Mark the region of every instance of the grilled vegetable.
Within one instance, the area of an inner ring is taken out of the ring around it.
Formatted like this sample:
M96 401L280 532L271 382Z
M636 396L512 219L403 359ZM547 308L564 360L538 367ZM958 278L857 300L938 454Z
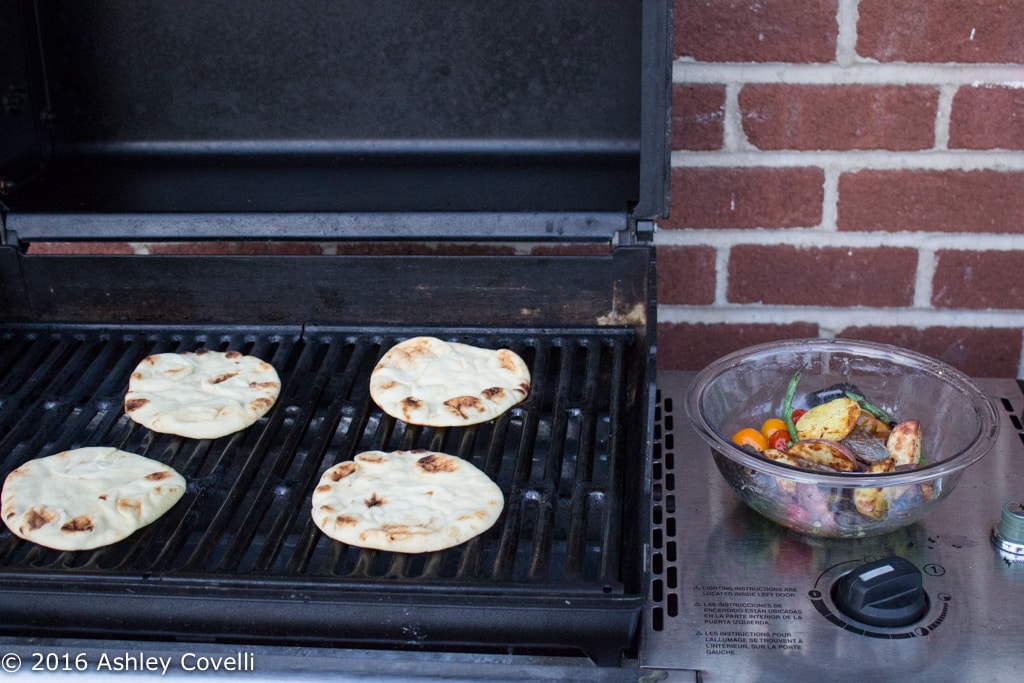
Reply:
M922 439L922 429L919 421L907 421L898 424L894 427L886 442L886 449L896 466L909 465L919 465L922 461L921 443Z
M798 441L798 436L794 420L793 402L797 385L800 377L800 373L798 370L791 378L788 384L784 397L782 405L782 418L785 422L792 442Z
M875 437L884 441L888 436L891 431L891 425L885 423L862 409L858 417L857 424L857 428Z
M779 450L784 450L789 447L790 443L789 432L785 429L784 429L773 432L768 439L768 447Z
M896 420L881 408L870 402L862 395L857 391L849 390L845 392L845 396L857 402L862 409L890 427L895 426Z
M791 467L828 473L888 473L915 469L923 464L921 424L916 421L897 422L881 408L867 400L853 384L842 383L809 394L800 401L811 408L807 410L792 408L800 375L798 371L792 377L786 389L780 416L766 419L759 429L750 428L740 431L750 436L742 447L747 451ZM781 504L785 504L795 518L813 519L816 526L831 528L885 521L906 514L934 496L934 485L928 484L892 485L864 487L802 483L765 473L774 482ZM759 439L766 439L766 446L761 449Z
M888 513L889 505L889 499L882 487L855 488L852 493L853 502L857 511L866 516L878 520L885 519ZM868 471L874 473L892 472L895 466L891 459L886 459L871 466Z
M859 418L857 423L853 430L843 439L842 443L854 456L860 462L867 466L890 457L883 440L864 427ZM871 421L875 418L868 416ZM866 414L862 412L862 416Z
M758 430L751 428L743 428L736 432L731 438L732 442L741 447L750 446L759 452L763 451L768 447L767 440Z
M761 433L766 439L770 439L773 434L778 431L788 431L784 421L778 418L769 418L763 422L760 429Z
M787 449L785 454L827 467L833 470L845 472L851 472L857 469L855 457L851 452L838 442L821 439L805 439L794 444Z
M760 454L769 459L794 467L802 467L801 463L795 458L779 450L768 448ZM776 477L774 477L776 485L782 493L790 496L795 495L797 488L797 482Z
M825 439L833 441L840 441L847 436L856 424L860 409L857 403L851 399L843 397L812 408L802 415L795 425L798 440L809 439Z

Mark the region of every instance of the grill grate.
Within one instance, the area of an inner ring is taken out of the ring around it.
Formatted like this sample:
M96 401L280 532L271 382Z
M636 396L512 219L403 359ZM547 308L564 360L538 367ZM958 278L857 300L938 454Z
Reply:
M464 428L431 428L408 425L382 413L369 398L368 376L382 354L396 342L423 330L319 328L231 329L216 333L192 328L131 328L112 331L87 326L52 328L12 327L0 334L0 461L3 475L29 459L81 446L111 445L168 463L190 482L185 496L167 515L119 544L95 550L68 553L45 549L0 531L0 577L9 592L73 590L63 609L75 610L75 591L164 595L168 591L190 600L215 587L240 600L269 595L271 605L257 619L274 620L273 601L299 594L344 603L362 599L347 589L367 590L385 601L396 595L459 601L462 596L535 596L543 603L594 600L630 611L642 592L623 565L642 552L633 498L641 493L642 457L628 463L626 433L642 425L628 401L627 376L635 342L632 328L518 331L434 330L427 332L454 341L516 350L530 366L534 382L528 399L494 421ZM498 483L506 496L506 510L492 530L456 548L419 556L352 548L323 537L309 518L309 496L323 470L364 450L415 449L446 451L472 461ZM282 394L271 412L248 430L217 440L190 440L151 432L126 419L121 405L130 372L146 354L201 349L235 349L272 361L282 378ZM346 617L339 615L312 634L291 634L287 638L345 639ZM2 622L24 634L26 625L10 615ZM49 634L60 628L42 618L35 626ZM169 621L151 628L175 631ZM197 627L181 625L183 636ZM566 637L587 639L585 631Z

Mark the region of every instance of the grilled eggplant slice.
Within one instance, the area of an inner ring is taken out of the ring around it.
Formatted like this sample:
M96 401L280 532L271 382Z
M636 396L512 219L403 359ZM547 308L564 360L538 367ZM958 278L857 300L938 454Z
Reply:
M860 411L859 405L850 398L838 398L810 409L800 417L795 426L798 440L813 439L823 439L838 442L847 436L856 424Z
M868 466L891 457L883 441L865 429L860 421L841 443L855 456L858 461Z

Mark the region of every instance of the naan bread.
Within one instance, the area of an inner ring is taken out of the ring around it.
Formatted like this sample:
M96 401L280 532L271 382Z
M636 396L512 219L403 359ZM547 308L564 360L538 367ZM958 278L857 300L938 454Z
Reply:
M460 544L486 531L496 522L504 507L504 498L500 489L485 473L459 457L423 450L389 452L369 451L356 455L353 460L337 464L324 473L312 496L312 517L316 525L329 537L352 546L407 553L418 553L440 550Z
M528 367L516 353L507 349L491 350L464 344L447 342L431 337L415 337L399 343L386 352L370 376L370 394L377 405L389 415L413 424L440 427L471 425L493 419L523 400L529 392L531 379Z
M24 539L58 550L86 550L115 543L156 520L173 506L185 494L186 480L172 468L155 460L109 447L85 447L29 461L11 472L6 478L0 497L0 515L11 532Z
M196 352L155 354L144 358L132 373L124 403L126 414L134 421L154 431L198 439L213 439L245 429L265 414L277 400L281 387L278 375L272 365L258 358L235 352L202 351Z

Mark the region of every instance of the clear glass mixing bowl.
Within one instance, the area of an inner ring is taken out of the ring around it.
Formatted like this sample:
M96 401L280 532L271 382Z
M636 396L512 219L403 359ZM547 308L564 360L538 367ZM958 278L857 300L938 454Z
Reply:
M752 346L722 357L699 373L688 391L686 409L691 424L710 447L715 463L727 482L750 507L771 520L796 531L815 536L847 538L883 534L919 521L952 492L965 468L989 452L997 439L998 423L991 400L973 381L956 369L924 355L885 344L836 339L800 339ZM911 470L880 474L821 471L792 467L739 448L730 436L743 427L757 427L768 418L779 417L787 386L795 371L801 371L793 408L805 408L808 394L843 382L856 385L864 396L900 421L918 420L923 428L922 451L926 464ZM852 500L857 489L864 495L885 497L885 513L876 518L859 513Z

